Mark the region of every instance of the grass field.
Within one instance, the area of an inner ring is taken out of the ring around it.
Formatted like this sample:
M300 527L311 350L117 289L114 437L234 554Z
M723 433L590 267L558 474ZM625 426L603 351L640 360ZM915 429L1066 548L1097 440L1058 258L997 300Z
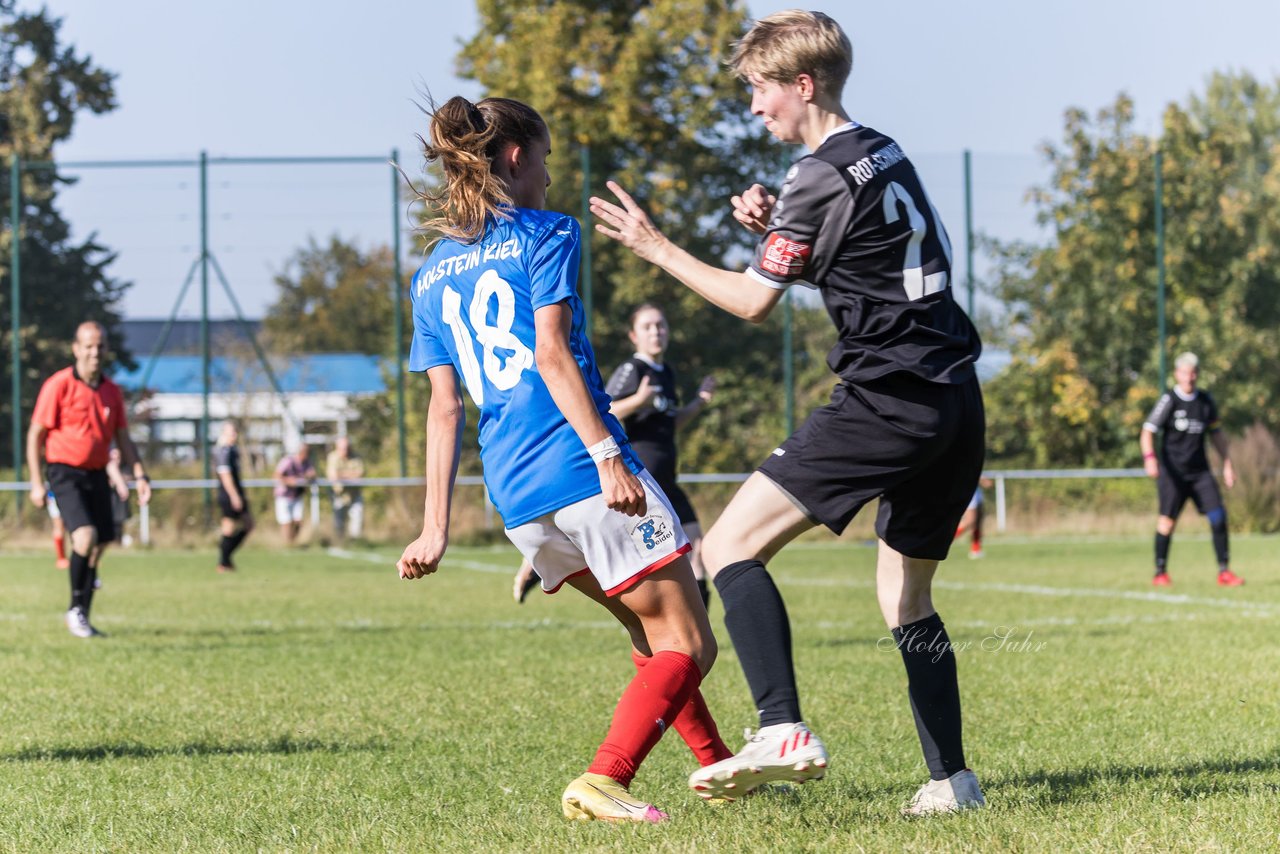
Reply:
M390 553L245 550L237 576L214 575L212 552L111 553L93 618L109 639L77 641L61 625L67 581L44 553L0 556L0 850L29 851L612 851L1273 850L1280 846L1280 575L1275 538L1235 538L1235 567L1248 586L1224 591L1215 586L1208 540L1186 537L1174 541L1172 590L1156 592L1148 585L1148 541L990 542L986 561L952 560L941 569L936 598L958 650L969 760L984 782L990 810L909 823L896 812L925 778L897 651L887 649L872 590L873 549L849 544L797 544L772 566L790 608L805 715L833 754L824 782L719 808L702 804L684 788L692 757L673 734L657 746L632 788L674 816L659 826L572 825L560 818L558 794L588 763L631 672L625 636L600 610L569 590L516 607L508 592L514 552L504 549L453 549L441 574L413 584L396 579ZM703 690L733 748L752 716L747 690L713 600L712 617L724 646Z

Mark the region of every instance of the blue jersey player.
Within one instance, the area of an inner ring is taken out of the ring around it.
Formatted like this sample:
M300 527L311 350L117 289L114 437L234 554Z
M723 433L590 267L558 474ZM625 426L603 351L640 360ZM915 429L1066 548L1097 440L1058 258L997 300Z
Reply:
M551 145L546 125L533 108L513 100L492 97L475 104L456 96L433 111L426 159L441 164L446 181L440 193L423 197L436 216L426 227L443 235L411 284L414 325L409 370L427 373L432 389L427 419L426 494L423 530L398 561L400 576L411 580L435 572L445 552L463 420L462 389L480 409L479 439L486 484L510 539L535 568L549 592L567 583L606 606L629 630L639 674L622 695L606 738L586 773L572 782L561 797L564 816L574 820L662 821L666 814L628 792L637 768L668 726L675 726L705 765L729 756L697 688L716 657L716 644L687 559L689 544L666 497L629 448L622 427L612 415L585 329L584 309L575 289L581 240L578 223L568 216L542 210L550 181L545 164Z

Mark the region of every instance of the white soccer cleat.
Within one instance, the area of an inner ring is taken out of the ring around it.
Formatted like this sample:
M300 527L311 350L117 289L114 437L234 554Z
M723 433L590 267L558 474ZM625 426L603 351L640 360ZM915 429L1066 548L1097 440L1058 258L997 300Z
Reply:
M73 607L66 612L65 619L66 625L71 634L79 638L92 638L100 634L88 621L87 616L81 608Z
M774 782L803 783L824 778L828 764L827 753L820 739L801 722L764 727L752 734L750 730L746 730L747 744L735 756L698 769L689 777L689 787L704 800L733 800L746 796L760 786Z
M985 807L986 801L976 776L973 771L966 769L944 780L932 780L920 788L910 803L901 811L905 817L916 817L942 813L949 813Z

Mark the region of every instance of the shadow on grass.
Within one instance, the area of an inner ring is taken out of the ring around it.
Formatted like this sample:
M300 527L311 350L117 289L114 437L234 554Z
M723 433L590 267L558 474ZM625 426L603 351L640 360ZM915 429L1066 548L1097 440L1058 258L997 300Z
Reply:
M95 762L114 759L147 758L181 756L282 755L312 753L329 753L334 754L369 751L374 752L389 749L384 745L376 742L348 743L303 739L283 736L262 742L237 742L225 743L197 742L179 745L154 746L132 743L110 744L79 747L32 747L11 753L0 754L0 762L73 761Z
M1115 797L1110 787L1166 779L1182 797L1193 799L1217 792L1249 790L1257 786L1259 781L1251 775L1280 772L1280 751L1263 757L1244 759L1208 759L1169 765L1108 766L1041 772L994 778L992 788L1013 790L1027 789L1027 799L1044 804L1056 804ZM1264 784L1280 793L1280 782Z

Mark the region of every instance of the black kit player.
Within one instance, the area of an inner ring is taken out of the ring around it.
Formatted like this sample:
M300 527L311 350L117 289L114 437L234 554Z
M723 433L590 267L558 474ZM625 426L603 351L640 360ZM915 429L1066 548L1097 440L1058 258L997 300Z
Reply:
M670 338L670 329L664 312L656 305L645 303L631 312L629 337L636 351L614 371L606 385L606 391L614 400L610 411L621 420L633 449L667 495L691 544L690 560L704 605L709 605L709 592L701 554L701 527L691 502L677 481L678 457L676 432L695 418L711 402L716 384L714 377L704 377L691 401L681 406L675 370L665 357Z
M218 573L235 572L232 555L254 528L255 521L241 482L238 426L234 421L228 420L223 423L215 450L215 464L218 481L217 501L221 512Z
M1220 429L1218 408L1208 392L1197 388L1199 359L1194 353L1184 352L1175 359L1175 387L1163 394L1145 421L1139 437L1147 475L1156 479L1159 505L1155 543L1155 573L1152 584L1165 587L1172 583L1166 569L1172 534L1187 499L1191 498L1198 509L1209 520L1218 566L1218 584L1222 586L1241 586L1245 581L1230 570L1226 512L1205 452L1205 437L1210 438L1223 461L1223 480L1228 489L1234 485L1235 477L1226 438ZM1164 434L1159 454L1155 450L1156 433Z
M735 219L762 237L746 274L711 267L671 243L618 184L608 183L621 204L591 198L599 232L618 240L719 307L754 323L765 319L790 284L815 284L839 333L827 362L840 379L831 398L745 482L704 540L704 559L725 607L725 621L758 709L760 728L738 755L693 773L689 785L702 796L735 798L768 781L818 779L826 770L826 750L800 717L787 612L764 563L794 537L821 523L839 534L866 503L879 497L877 596L907 671L910 703L931 777L903 812L912 816L984 806L978 779L965 763L955 653L931 599L931 582L977 485L984 457L985 415L974 366L981 349L979 335L950 292L950 241L912 165L894 140L849 119L839 100L852 63L852 49L840 26L821 13L792 10L760 19L736 46L731 65L752 87L751 112L781 141L805 144L812 153L793 165L776 200L757 184L733 201Z

